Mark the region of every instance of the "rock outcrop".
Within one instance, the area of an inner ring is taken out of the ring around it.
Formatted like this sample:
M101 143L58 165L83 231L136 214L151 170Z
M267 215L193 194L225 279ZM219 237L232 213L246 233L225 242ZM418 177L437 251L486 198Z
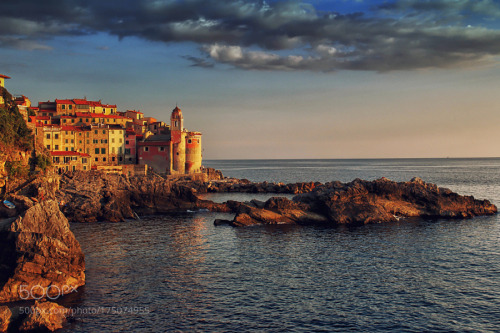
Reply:
M196 196L197 192L195 184L204 184L199 181L183 181L167 180L161 177L153 175L149 176L129 177L123 175L109 174L98 172L73 172L64 176L61 181L61 187L57 197L62 206L63 213L73 222L91 222L102 221L117 222L134 218L138 215L146 215L193 210L202 208L214 210L228 210L223 205L201 200Z
M8 328L11 321L12 313L8 306L0 306L0 332L6 332Z
M37 330L35 331L46 330L53 331L62 328L71 310L52 302L42 302L36 301L34 305L30 307L30 310L27 316L23 321L19 329L21 331L30 331Z
M280 223L313 224L321 223L332 224L362 224L395 221L401 217L461 218L468 218L480 215L489 215L497 213L497 207L486 200L477 200L470 196L461 196L447 189L439 188L433 184L428 184L416 177L412 181L399 183L384 179L372 181L365 181L357 179L350 183L333 182L317 186L308 193L296 195L292 201L285 198L272 198L263 204L255 201L248 203L240 203L228 202L228 206L237 214L232 221L215 221L216 224L227 223L234 226L245 226L259 224L276 224Z
M55 297L73 292L85 283L85 268L84 255L78 243L70 229L68 221L59 209L57 202L49 200L34 205L16 218L1 220L0 225L0 241L2 245L0 249L0 303L28 299L39 298L44 296Z

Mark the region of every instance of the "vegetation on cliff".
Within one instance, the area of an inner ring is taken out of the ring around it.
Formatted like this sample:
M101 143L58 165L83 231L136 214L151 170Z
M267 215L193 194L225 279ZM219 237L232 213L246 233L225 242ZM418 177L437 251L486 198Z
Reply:
M33 149L33 137L31 132L14 102L11 94L4 88L0 86L0 94L4 96L5 106L0 106L0 148L5 148L10 146L15 147L21 150L29 150Z

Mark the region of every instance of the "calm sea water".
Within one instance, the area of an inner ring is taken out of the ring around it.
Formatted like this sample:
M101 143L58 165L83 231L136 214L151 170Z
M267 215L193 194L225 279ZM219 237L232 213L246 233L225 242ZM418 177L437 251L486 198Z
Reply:
M77 293L63 299L63 303L75 310L76 321L64 330L68 332L162 332L166 331L203 332L261 331L266 332L388 332L499 332L500 325L500 218L496 216L454 221L444 220L415 220L350 228L340 227L267 226L243 228L213 227L213 219L231 216L215 213L182 213L122 223L72 224L72 228L86 254L88 284ZM356 178L375 179L383 176L397 181L408 180L415 176L462 193L490 199L500 205L500 159L409 159L405 160L300 160L206 161L205 165L221 169L225 175L259 181L350 181Z

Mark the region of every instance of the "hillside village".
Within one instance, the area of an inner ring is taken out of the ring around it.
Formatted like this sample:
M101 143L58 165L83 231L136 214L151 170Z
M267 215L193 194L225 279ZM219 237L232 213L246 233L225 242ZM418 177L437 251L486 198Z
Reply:
M200 173L202 169L202 133L185 129L182 111L177 105L172 111L169 124L151 117L147 117L142 112L134 110L118 111L117 105L106 104L100 101L92 101L85 99L56 99L52 101L39 102L37 106L32 106L31 101L25 96L14 96L14 101L37 141L50 152L52 163L60 173L70 171L102 170L108 172L128 174L141 174L150 170L163 175L179 175ZM0 74L0 87L4 87L6 79L11 78ZM0 97L0 108L4 103L3 97Z

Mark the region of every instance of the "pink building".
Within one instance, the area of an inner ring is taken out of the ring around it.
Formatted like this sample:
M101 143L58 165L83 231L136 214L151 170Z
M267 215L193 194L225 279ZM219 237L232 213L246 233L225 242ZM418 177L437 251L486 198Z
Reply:
M161 174L170 173L171 165L171 143L169 135L153 135L148 138L142 142L138 142L137 146L138 150L138 164L142 165L146 164L150 167L156 172Z
M132 130L127 129L125 133L125 140L124 151L125 149L124 158L124 163L127 164L137 164L137 134Z

